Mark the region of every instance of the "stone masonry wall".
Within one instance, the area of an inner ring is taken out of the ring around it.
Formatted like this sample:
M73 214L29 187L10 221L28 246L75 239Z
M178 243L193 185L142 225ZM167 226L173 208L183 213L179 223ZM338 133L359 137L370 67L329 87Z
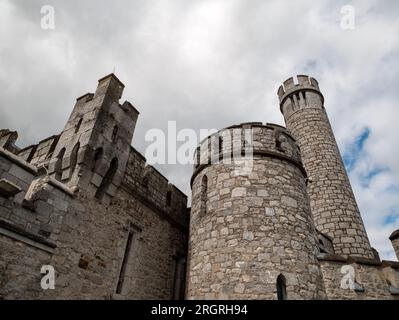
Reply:
M129 102L119 103L124 86L115 75L111 74L99 80L95 94L87 94L79 98L62 133L21 150L14 145L17 133L9 130L0 130L0 143L8 149L0 149L0 262L0 298L11 299L73 299L167 299L183 297L188 235L187 197L154 168L146 164L145 158L130 146L138 112ZM40 290L40 267L44 264L51 264L56 270L55 290ZM113 174L109 174L112 163L116 164Z
M186 209L174 215L182 217L181 221L171 219L161 208L151 207L122 188L118 191L111 204L106 206L101 202L86 196L83 190L74 197L46 184L46 193L38 186L38 195L35 199L35 210L23 203L37 174L27 163L24 164L34 172L25 172L21 166L4 157L0 157L0 178L6 178L21 187L22 191L15 197L4 198L0 196L0 274L0 297L6 299L40 299L44 298L57 299L168 299L172 298L176 277L184 278L184 275L176 275L176 257L186 256L187 248L187 225L184 224ZM54 266L56 273L55 290L44 291L40 287L40 267L46 264ZM123 260L128 254L127 265L120 292L116 293ZM136 233L131 249L126 253L126 243L129 231L133 226Z
M352 261L345 261L345 259L338 260L320 259L320 263L327 294L329 300L363 300L376 299L399 300L399 264L373 262L363 263ZM354 278L352 278L356 283L355 287L349 287L349 273L351 269L354 271Z
M186 253L186 233L158 215L121 189L115 197L110 206L105 207L100 203L87 198L82 193L77 199L63 225L59 245L51 262L57 271L56 289L44 293L44 297L54 299L170 299L172 295L175 273L175 265L174 256L178 253ZM128 254L127 267L120 293L116 292L126 246L129 231L133 226L137 234Z

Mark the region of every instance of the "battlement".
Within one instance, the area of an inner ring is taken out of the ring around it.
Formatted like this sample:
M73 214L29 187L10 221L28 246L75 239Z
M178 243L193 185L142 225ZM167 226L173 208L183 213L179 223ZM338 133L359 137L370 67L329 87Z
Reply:
M233 157L239 155L244 155L250 151L255 155L268 155L291 161L301 166L301 161L299 149L295 141L286 128L279 125L269 123L263 124L260 122L248 122L230 126L220 130L204 139L200 143L194 155L196 160L194 168L195 170L202 165L211 163L217 160L227 159L229 156Z
M291 77L284 81L282 85L279 88L277 93L280 101L280 105L283 105L286 98L294 93L301 91L311 91L316 92L323 97L320 91L319 86L317 80L312 77L305 75L297 75L297 78ZM297 82L294 81L297 80Z
M163 175L154 167L146 163L145 157L134 148L132 146L122 184L122 188L125 188L127 192L138 198L146 204L159 211L161 211L174 221L182 225L186 224L188 218L186 210L187 208L187 196L175 186L169 182L167 178Z

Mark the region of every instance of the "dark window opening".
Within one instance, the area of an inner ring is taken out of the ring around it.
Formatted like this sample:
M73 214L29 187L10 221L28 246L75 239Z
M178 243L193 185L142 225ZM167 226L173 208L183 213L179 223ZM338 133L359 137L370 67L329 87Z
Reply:
M186 260L183 256L178 256L174 258L174 260L175 264L173 282L172 293L172 299L177 300L184 300L185 282L186 264Z
M78 142L74 147L71 153L70 158L70 164L69 179L71 179L73 174L74 173L77 162L79 147L80 147L80 143Z
M57 156L57 159L55 165L55 179L59 181L61 181L62 177L62 165L63 159L66 149L64 148L62 148L59 152Z
M99 147L101 148L97 148L94 154L93 164L92 171L94 173L97 168L99 163L103 155L103 148Z
M79 130L81 126L83 119L84 118L80 118L75 128L75 132L76 134Z
M117 158L113 158L107 171L102 180L100 185L97 190L95 197L98 199L102 199L108 188L111 184L118 167L118 162Z
M118 134L118 126L115 125L113 129L112 136L111 140L113 141L111 142L115 142Z
M202 215L205 215L207 212L207 195L208 183L208 179L206 175L205 174L202 178L201 185L201 192L200 197L201 206L200 211Z
M132 245L133 240L134 236L134 232L133 231L129 231L126 245L122 262L122 266L120 272L117 285L116 293L120 294L122 290L123 284L125 278L127 265L128 263Z
M277 292L277 299L280 300L287 300L286 283L284 276L280 274L277 278L276 284Z

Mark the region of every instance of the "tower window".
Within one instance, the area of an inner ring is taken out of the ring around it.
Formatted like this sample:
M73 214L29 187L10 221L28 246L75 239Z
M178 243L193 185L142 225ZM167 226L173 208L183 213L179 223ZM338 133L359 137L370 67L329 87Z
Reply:
M92 172L95 172L96 168L97 168L100 161L102 157L103 153L103 148L99 147L101 148L97 148L94 154L92 170Z
M115 125L113 129L112 136L111 140L113 141L111 142L115 142L117 138L118 132L118 126Z
M62 177L62 165L63 159L66 149L64 148L62 148L59 152L57 156L57 159L55 165L55 179L61 181Z
M201 204L200 211L201 215L205 215L207 212L207 195L208 183L208 179L206 175L204 175L201 181L201 185L200 202L200 206Z
M73 174L74 173L77 162L79 148L80 146L80 142L76 143L71 153L70 158L70 166L69 179L71 179Z
M119 274L116 291L117 295L122 293L123 285L126 275L128 271L129 264L131 264L131 255L133 250L136 245L137 239L141 231L141 230L133 226L131 226L129 231L128 234L126 244L122 261L121 269Z
M277 299L280 300L287 300L286 283L285 278L281 273L277 278L276 284L277 292Z
M108 188L111 184L118 167L118 162L117 158L113 158L107 171L103 178L101 183L96 192L95 197L98 199L102 199Z
M177 300L182 300L184 299L184 295L185 283L184 283L186 267L186 261L185 257L183 255L174 257L174 266L175 264L174 273L172 291L172 299Z
M80 118L75 128L75 132L76 134L79 130L81 126L83 119L84 118Z

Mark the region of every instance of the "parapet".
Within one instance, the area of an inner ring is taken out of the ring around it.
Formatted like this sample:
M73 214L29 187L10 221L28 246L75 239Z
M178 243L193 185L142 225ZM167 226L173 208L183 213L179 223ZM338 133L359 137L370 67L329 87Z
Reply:
M163 175L154 167L147 164L144 156L133 147L131 147L130 153L126 169L122 183L122 188L155 211L159 213L165 218L171 222L173 222L181 227L186 227L188 222L187 207L187 196L175 186L169 182L167 178Z
M248 122L230 126L219 131L209 136L200 142L194 155L195 159L194 172L190 182L192 183L196 175L206 166L220 162L227 164L231 161L238 160L241 156L244 158L248 156L258 157L267 156L290 162L299 168L306 178L306 173L302 165L301 157L299 148L295 140L290 134L285 127L276 124L256 122Z
M306 90L307 91L313 91L319 93L322 97L323 102L324 99L319 88L317 80L307 75L297 75L296 79L298 80L296 84L293 76L284 81L282 85L279 88L277 93L280 101L280 105L283 105L285 99L293 93Z

